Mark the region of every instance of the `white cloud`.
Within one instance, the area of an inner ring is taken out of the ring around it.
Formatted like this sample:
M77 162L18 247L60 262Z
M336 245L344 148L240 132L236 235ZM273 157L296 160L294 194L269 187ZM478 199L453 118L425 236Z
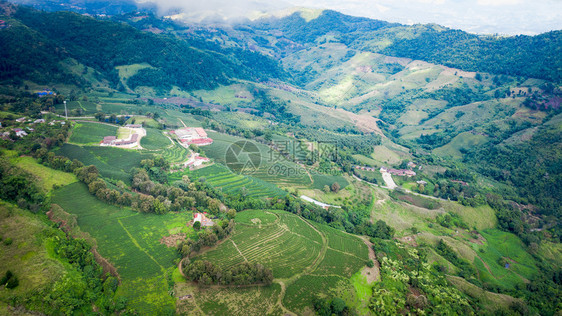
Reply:
M378 11L383 13L388 11L389 10L391 9L387 7L379 4L377 4L375 5Z
M182 8L185 13L193 16L202 11L207 17L214 14L226 17L246 16L253 11L276 10L294 6L332 9L347 14L407 24L418 23L434 23L453 28L457 28L476 33L525 34L535 34L552 30L562 30L562 0L407 0L285 0L272 2L263 0L136 0L147 2L157 2L162 12L175 8Z
M498 6L517 5L519 4L523 1L519 0L477 0L477 2L479 5L486 6Z

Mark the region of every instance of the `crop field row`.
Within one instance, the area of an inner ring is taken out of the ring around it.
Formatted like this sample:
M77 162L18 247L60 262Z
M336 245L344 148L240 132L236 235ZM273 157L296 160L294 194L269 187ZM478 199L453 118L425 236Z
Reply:
M347 234L346 233L330 227L328 227L314 223L315 226L322 230L328 240L328 247L336 250L353 254L366 260L368 259L368 249L365 245L363 241L358 237Z
M267 211L259 210L246 210L242 212L239 212L236 216L236 223L238 224L256 226L272 225L279 221L279 216Z
M82 231L90 234L96 241L98 252L117 268L122 281L119 293L127 298L132 306L144 314L156 314L166 310L173 311L174 307L174 300L168 293L168 284L166 275L171 273L175 267L173 262L177 257L175 249L166 247L158 242L162 237L178 231L187 232L186 223L188 219L186 214L170 214L162 215L142 214L133 212L127 208L120 208L105 204L89 194L86 186L80 183L74 183L56 191L53 197L53 203L58 204L67 212L78 216L77 221L79 226Z
M280 278L290 277L302 271L313 263L320 253L322 246L322 241L319 234L295 215L287 213L279 213L274 216L279 216L280 220L272 225L261 226L257 225L237 225L235 232L228 242L223 243L219 247L196 258L213 261L221 266L227 267L247 261L260 263L271 268L275 277ZM254 211L249 217L255 216L256 221L271 222L271 214ZM245 215L241 215L245 224L252 221ZM304 225L293 225L297 221L301 221ZM302 236L314 236L315 233L317 238L305 238Z
M329 248L328 247L325 257L317 268L312 274L316 275L335 274L348 278L365 266L366 262L368 261L368 257L364 258L364 259L357 257Z
M278 149L289 154L290 157L295 159L298 161L302 162L306 161L309 156L310 156L310 152L304 142L302 143L293 138L288 137L275 134L272 138L272 142Z
M180 163L185 162L188 158L189 150L184 147L174 142L174 146L170 148L165 148L159 153L163 156L162 157L168 161L173 164L176 163ZM169 145L169 140L166 140L168 143Z
M238 213L235 219L237 223L234 235L228 240L215 249L196 257L195 260L209 260L223 267L230 267L246 261L260 263L272 269L275 278L288 278L297 275L308 268L320 257L321 260L317 268L307 278L328 278L331 283L348 279L365 265L368 259L368 248L359 238L347 235L332 228L322 225L315 225L316 229L307 224L304 220L293 214L280 211L270 211L252 210ZM301 285L313 295L308 293L305 300L308 306L315 295L311 287L301 284L299 279L288 288ZM289 303L295 307L300 309L300 298L296 297L301 291L294 287L295 297L288 296ZM323 247L327 247L325 254L321 257ZM323 241L322 236L327 237L327 244Z
M147 135L141 139L141 146L146 149L150 150L154 150L163 149L168 147L173 144L170 141L160 130L152 128L146 128Z
M244 187L248 195L254 197L280 197L286 195L286 192L278 188L274 185L254 177L234 174L227 168L219 164L213 164L215 165L192 171L186 171L174 173L169 176L169 182L180 180L185 173L194 180L204 178L206 182L215 187L220 188L224 193L231 194L239 194Z
M64 144L55 154L65 156L71 159L76 159L80 161L85 165L92 165L96 166L102 176L111 179L121 180L128 184L131 181L130 170L135 167L139 166L141 160L152 157L151 155L137 152L137 151L111 147L85 147L69 144Z
M277 185L286 186L290 186L305 187L311 184L310 178L304 169L297 164L287 160L279 155L268 146L242 138L214 132L209 132L209 136L214 140L213 144L203 148L208 157L212 158L217 162L227 165L226 154L230 146L243 146L248 142L256 146L250 149L258 151L249 153L249 155L240 154L238 157L242 163L247 162L250 156L255 157L259 157L259 166L257 170L248 175Z
M321 190L326 186L330 186L334 183L338 183L342 189L346 187L349 183L343 176L337 175L328 175L316 173L313 173L312 176L314 182L312 188Z
M81 101L69 101L66 105L70 117L71 112L74 110L73 114L74 113L82 115L88 115L95 114L98 110L98 105L92 102L79 100ZM57 114L64 115L65 113L65 109L64 104L55 104L55 110Z
M92 144L101 142L105 136L116 136L117 134L118 127L105 124L93 123L81 122L75 124L69 142L79 144Z

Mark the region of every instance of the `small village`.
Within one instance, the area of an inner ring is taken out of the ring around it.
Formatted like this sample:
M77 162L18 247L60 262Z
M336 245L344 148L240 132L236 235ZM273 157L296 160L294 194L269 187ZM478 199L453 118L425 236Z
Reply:
M39 124L47 124L51 126L56 124L65 125L67 122L60 120L50 120L48 121L42 118L38 119L29 118L25 117L21 117L16 119L12 122L9 118L3 121L0 121L0 138L5 140L12 141L16 138L21 138L27 136L36 130L31 126L35 126Z

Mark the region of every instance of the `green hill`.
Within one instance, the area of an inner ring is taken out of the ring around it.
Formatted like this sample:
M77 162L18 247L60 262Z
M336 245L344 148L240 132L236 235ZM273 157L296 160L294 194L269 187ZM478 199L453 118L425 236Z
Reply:
M306 45L329 41L342 43L353 49L368 51L396 57L416 59L448 66L467 71L476 71L537 78L558 82L562 80L559 69L562 65L562 53L560 49L562 41L562 31L555 31L533 36L514 36L506 37L477 35L432 24L407 26L372 19L353 17L329 10L325 10L316 18L307 21L299 11L287 17L262 19L249 24L251 28L267 31L268 33L281 32L283 38ZM290 44L288 50L294 50Z
M0 32L2 37L2 61L5 65L0 68L0 79L17 79L32 78L34 74L39 74L37 80L41 83L56 82L72 83L81 86L83 82L60 67L59 62L69 57L97 71L101 77L108 80L117 88L119 81L118 73L115 67L146 63L153 67L141 69L127 80L128 86L133 89L139 86L148 86L163 90L168 90L175 86L188 90L211 88L227 83L232 79L263 80L271 77L282 78L287 76L274 60L260 54L239 50L218 47L204 41L188 41L178 38L143 32L122 23L99 20L73 13L65 12L46 13L18 5L13 14L7 17L10 27Z

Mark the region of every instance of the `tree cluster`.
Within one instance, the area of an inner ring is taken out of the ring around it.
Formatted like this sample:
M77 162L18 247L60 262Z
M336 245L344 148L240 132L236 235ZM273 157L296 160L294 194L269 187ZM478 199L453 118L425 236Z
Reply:
M17 203L20 208L28 209L36 213L44 204L46 200L46 196L38 186L37 186L35 177L24 170L11 164L9 160L4 157L0 156L0 187L2 188L0 191L0 199L11 202Z
M458 268L459 268L459 276L464 277L462 278L468 279L476 275L476 271L470 263L466 260L458 257L451 247L445 243L441 238L437 245L436 249L437 253L450 262Z
M270 285L273 280L273 275L271 270L258 263L250 263L246 262L229 268L221 268L208 261L198 260L184 266L183 270L188 279L197 282L201 285L210 285L214 284L223 285L242 285L259 284Z
M199 252L202 248L215 246L219 241L224 239L230 235L234 229L234 220L226 221L226 220L214 225L209 229L205 229L198 233L196 240L189 238L178 245L178 251L182 257L187 258L193 253Z
M336 315L338 316L351 315L351 311L343 299L339 298L340 297L330 298L316 297L313 302L313 306L318 316L329 316Z

